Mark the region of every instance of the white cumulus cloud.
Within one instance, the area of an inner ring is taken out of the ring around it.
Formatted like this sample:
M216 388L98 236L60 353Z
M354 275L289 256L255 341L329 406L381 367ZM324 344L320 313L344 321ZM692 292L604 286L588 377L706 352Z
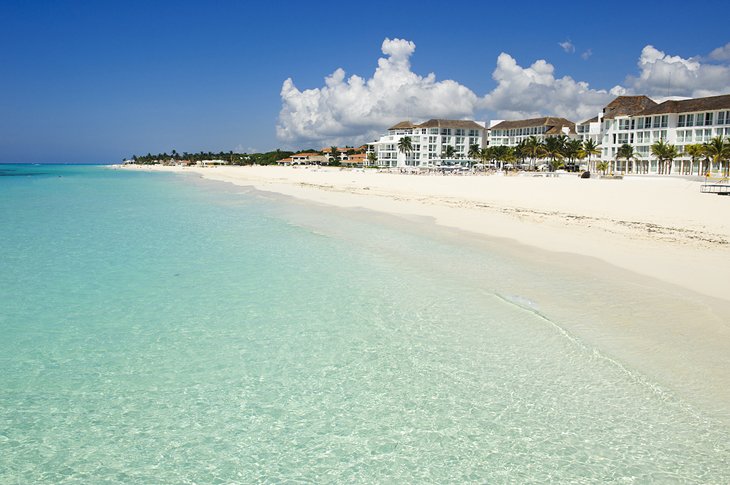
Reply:
M681 97L702 97L723 94L727 94L730 89L730 65L703 63L699 57L683 58L679 56L672 56L648 44L643 48L638 62L639 72L638 76L628 76L625 83L628 90L637 94L644 94L651 97L663 98L676 96ZM727 46L713 50L715 58L719 59Z
M709 56L712 59L720 61L730 61L730 43L728 43L723 46L717 48L712 51Z
M521 67L509 54L501 53L497 60L497 65L492 77L497 83L496 88L485 96L482 106L496 113L499 118L510 119L537 117L547 115L557 116L579 121L595 116L602 108L616 96L624 92L618 85L610 91L593 89L585 82L576 81L568 76L556 78L554 74L554 66L543 60L538 60L528 67Z
M525 68L507 53L500 53L492 77L497 85L482 97L454 80L437 80L434 73L422 76L411 71L410 59L416 47L412 41L398 39L385 39L382 45L383 57L378 60L377 67L371 77L347 76L344 70L338 69L324 79L324 86L312 89L299 90L291 78L284 81L281 90L282 105L277 126L277 137L291 146L322 146L360 143L373 140L389 126L405 119L419 121L431 118L461 118L516 119L551 115L581 121L594 116L616 96L624 94L643 94L658 100L670 97L701 97L730 93L730 44L715 49L709 56L710 60L699 57L685 58L669 55L650 45L644 46L638 61L638 73L626 77L622 86L600 89L568 76L556 77L554 66L545 60L538 60ZM585 59L592 55L589 49L580 55Z
M372 77L367 79L354 75L347 78L344 70L338 69L325 79L325 86L314 89L298 90L291 78L284 81L281 91L282 105L277 126L278 139L292 143L317 142L323 144L357 143L371 140L388 126L409 117L415 120L437 117L446 118L464 118L473 114L478 98L471 90L452 80L437 81L433 73L426 76L421 76L411 71L410 58L415 50L415 43L400 39L385 39L382 45L382 51L385 57L378 59L378 65Z

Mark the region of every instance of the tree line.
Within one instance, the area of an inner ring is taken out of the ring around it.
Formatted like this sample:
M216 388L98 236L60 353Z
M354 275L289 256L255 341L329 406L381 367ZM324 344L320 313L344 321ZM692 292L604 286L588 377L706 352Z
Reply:
M564 168L577 170L577 161L599 155L600 151L597 144L591 140L582 141L568 138L564 135L546 137L543 141L534 136L521 140L515 147L505 146L488 146L483 148L476 144L470 145L466 156L472 160L479 160L485 163L498 163L507 164L518 162L536 169L538 160L547 160L550 170ZM405 136L398 141L398 150L408 156L413 152L413 143L411 137ZM457 152L453 146L447 144L440 155L444 159L455 159L462 158L462 154ZM372 159L368 154L368 160L374 162L376 158Z
M684 146L684 154L680 153L675 145L660 140L651 145L650 149L658 164L657 168L658 174L671 174L673 161L683 155L689 156L690 160L686 165L683 160L679 167L680 174L690 175L695 173L700 176L709 172L713 163L722 167L723 176L727 178L730 174L730 140L717 136L708 142L700 144L692 144ZM632 162L639 173L648 173L649 161L641 158L630 144L624 144L617 150L616 157L617 161L624 160L627 166Z
M165 152L156 154L147 153L146 155L132 155L129 159L137 164L148 165L164 163L171 163L186 162L193 164L205 160L222 160L234 165L273 165L278 161L289 157L297 153L307 152L325 155L324 151L309 148L295 152L277 149L273 151L262 153L237 153L232 151L224 152L208 152L202 151L195 153L184 152L180 153L173 149L169 154ZM356 147L346 147L342 150L335 146L329 149L328 158L331 165L339 164L339 154L351 155L360 152Z
M195 153L190 153L186 152L178 153L175 149L169 153L147 154L142 156L132 155L131 160L138 164L151 164L184 162L188 162L192 164L205 160L223 160L233 165L271 165L276 163L277 161L291 156L294 152L277 149L278 150L262 153L234 153L233 151L223 152L208 152L202 151Z

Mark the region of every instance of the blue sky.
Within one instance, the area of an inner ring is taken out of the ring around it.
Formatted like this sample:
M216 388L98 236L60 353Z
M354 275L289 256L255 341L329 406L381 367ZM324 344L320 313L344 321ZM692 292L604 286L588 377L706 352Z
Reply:
M682 97L730 92L728 71L730 32L726 25L730 8L723 2L613 2L597 8L586 2L326 2L134 2L42 2L2 0L0 8L0 162L116 162L134 153L211 150L262 151L276 148L319 147L331 142L358 142L369 137L392 119L428 117L429 106L460 104L454 113L433 108L434 114L492 119L514 115L548 114L582 116L619 91L631 93L641 90L657 98L672 93ZM353 74L371 81L380 58L390 59L396 67L381 76L391 76L384 86L367 88L357 112L350 109L353 94L346 85ZM401 86L392 76L404 76L409 93L424 92L424 103L408 113L396 102L386 90ZM493 79L499 62L501 75L529 78L531 65L541 58L536 84L523 85L524 99L510 77L501 86ZM567 93L564 100L551 104L529 99L529 94ZM340 84L326 89L324 79L340 67L346 72ZM283 82L290 78L294 84L286 104L281 96ZM590 102L584 103L571 93L587 86ZM386 47L391 54L383 53L385 39L403 39ZM468 103L448 98L468 92ZM545 76L545 65L552 66L553 80ZM649 60L645 72L637 64L641 58ZM460 89L438 83L451 79ZM316 89L305 102L304 89ZM521 105L509 105L516 97L525 100ZM659 66L671 71L661 78ZM646 80L627 79L644 73ZM423 80L431 72L436 80Z

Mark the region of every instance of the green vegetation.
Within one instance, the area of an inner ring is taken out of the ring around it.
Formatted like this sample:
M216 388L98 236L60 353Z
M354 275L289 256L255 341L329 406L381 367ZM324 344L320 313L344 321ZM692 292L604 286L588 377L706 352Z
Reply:
M658 164L658 174L671 174L672 161L679 156L675 145L667 143L663 140L659 140L651 146L651 153L657 158Z
M406 165L410 165L409 160L408 161L410 155L413 151L413 146L411 137L405 136L399 140L398 145L398 151L406 155Z
M583 142L579 140L571 140L566 135L548 136L543 142L534 136L521 140L515 147L503 146L489 146L482 149L479 155L475 157L470 148L469 157L478 158L485 163L492 163L501 162L506 164L518 161L524 165L528 162L531 168L537 168L537 160L547 158L549 167L552 171L562 168L572 171L578 171L578 161L588 157L589 161L591 156L601 154L597 144L590 140Z
M729 163L730 159L730 142L726 139L720 136L717 136L704 145L705 149L705 154L710 161L714 163L722 166L723 177L727 177L730 176L730 167Z
M697 161L697 175L700 176L703 164L702 158L705 154L705 147L701 144L692 144L685 147L685 152L691 157L691 162L689 170L689 174L693 174L693 167Z
M625 171L628 172L631 170L628 170L630 161L632 160L636 161L636 155L633 146L626 144L621 145L617 151L616 156L617 162L624 158L625 162Z
M193 164L205 160L222 160L234 165L268 165L275 164L277 161L291 156L294 152L288 151L277 150L264 153L252 153L252 154L228 152L204 152L192 153L184 152L181 154L174 150L171 153L149 154L141 156L134 155L130 158L138 164L148 165L153 164L163 164L184 163Z

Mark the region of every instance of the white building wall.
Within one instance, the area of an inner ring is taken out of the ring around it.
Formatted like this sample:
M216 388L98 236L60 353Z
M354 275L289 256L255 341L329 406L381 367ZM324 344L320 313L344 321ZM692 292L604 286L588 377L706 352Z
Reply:
M377 156L377 165L383 167L437 167L443 160L443 154L449 145L453 147L455 152L454 158L467 160L469 148L472 144L476 144L482 149L486 144L485 128L439 128L435 127L425 128L419 128L390 130L378 140L368 144L368 152L375 152ZM409 154L402 153L398 149L399 141L406 136L410 137L413 151Z

